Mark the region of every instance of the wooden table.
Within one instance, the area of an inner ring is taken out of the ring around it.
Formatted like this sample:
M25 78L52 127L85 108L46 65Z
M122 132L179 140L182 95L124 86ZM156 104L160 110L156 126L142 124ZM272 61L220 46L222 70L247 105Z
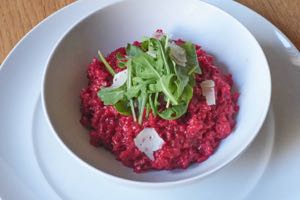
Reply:
M74 0L0 0L0 63L2 62L9 52L20 39L39 22L55 11L68 4L72 3ZM239 0L239 2L251 8L267 18L269 20L285 33L297 47L300 50L300 0Z

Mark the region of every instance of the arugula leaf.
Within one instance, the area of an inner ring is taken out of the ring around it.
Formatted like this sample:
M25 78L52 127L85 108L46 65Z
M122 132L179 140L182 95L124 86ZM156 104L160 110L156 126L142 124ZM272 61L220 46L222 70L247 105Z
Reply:
M127 89L127 92L126 90L125 94L128 99L131 99L137 96L139 96L139 93L144 86L142 85L135 85L137 86L133 86Z
M169 39L168 35L163 35L159 41L162 43L164 49L168 49L167 48L169 44Z
M182 100L180 104L178 105L173 106L162 111L163 112L158 112L158 115L162 118L168 120L172 120L180 118L183 115L187 112L187 110L189 103L192 98L193 94L193 87L192 87L188 84L184 89L181 99Z
M132 116L133 114L133 119L136 123L137 120L135 111L134 104L132 99L129 100Z
M177 88L175 92L175 97L178 98L182 95L182 93L187 85L189 81L190 77L185 73L185 68L179 66L175 66L176 70L177 80L176 79L175 83L177 87Z
M194 72L198 74L201 74L202 72L200 67L199 64L196 52L195 45L193 43L189 42L186 42L182 45L181 46L184 50L185 48L187 60L187 64L186 64L189 69L189 75L193 73Z
M154 94L150 94L149 97L149 101L150 107L154 116L157 116L158 110L157 111L158 103L158 99L159 93L155 93L155 96Z
M163 68L163 64L157 60L150 56L146 53L144 53L137 56L133 59L133 61L135 69L136 76L141 78L150 79L154 78L153 79L161 77L161 74L158 72Z
M116 55L118 66L120 68L126 68L127 61L125 57L120 54L122 53L118 52Z
M160 76L159 82L161 85L162 91L175 106L176 104L177 106L178 102L176 98L173 94L176 88L174 85L173 81L176 76L175 74L167 74L169 75L165 75L161 77Z
M126 56L117 53L116 57L120 68L127 68L127 83L118 88L101 88L98 94L99 98L103 101L105 105L113 105L120 114L127 115L132 115L134 120L141 124L146 110L145 116L148 117L150 110L154 116L159 115L161 118L169 120L177 119L186 113L190 101L193 95L193 88L195 84L195 73L201 74L201 69L198 62L195 45L190 42L184 42L180 47L181 53L185 56L184 65L180 66L170 56L171 47L169 38L164 34L160 39L144 37L140 46L128 44L126 48ZM99 53L100 58L109 72L114 76L114 72L101 53ZM161 104L166 106L162 108Z
M181 99L182 101L187 103L188 104L192 98L193 96L193 87L189 84L184 88L183 93L181 97Z
M123 57L119 51L116 55L116 59L119 60L123 60L124 59L124 55Z
M134 70L135 75L140 78L145 79L156 79L158 75L159 76L158 72L154 69L155 63L154 59L147 55L148 54L143 54L143 55L133 58L132 62ZM152 67L149 67L150 66Z
M150 94L149 97L149 104L151 109L154 116L156 116L156 112L157 114L156 109L154 105L153 94Z
M157 83L153 84L149 84L148 89L148 93L156 93L162 91L162 88L160 83Z
M157 45L159 55L161 56L163 63L166 69L166 72L167 74L170 73L170 67L168 62L166 53L165 52L164 48L162 44L159 40L152 38L150 40L156 47ZM166 39L164 35L162 38L165 39Z
M128 87L127 90L125 93L126 97L129 99L133 98L137 96L139 96L140 93L139 92L143 90L147 91L146 90L147 86L153 85L154 84L150 84L154 82L151 80L147 80L145 81L137 77L134 77L132 81L133 83L133 87L132 85L129 89Z
M144 80L140 77L135 76L133 77L132 78L132 83L133 85L137 85L144 82Z
M129 116L131 115L131 111L130 106L128 100L124 99L119 101L114 105L114 106L119 113L125 115Z
M132 62L136 64L136 75L142 78L154 78L159 79L159 83L161 86L162 90L164 93L170 100L173 104L177 105L178 103L176 99L173 95L170 87L170 83L171 79L175 74L170 74L163 76L160 75L156 69L156 68L161 66L155 65L155 60L148 55L144 53L134 58Z
M118 67L124 69L122 68L126 68L127 64L127 62L119 61L118 63Z
M143 38L142 42L141 43L141 49L145 52L147 52L149 47L149 38Z
M146 106L146 116L144 117L148 118L149 116L150 110L151 108L149 103L147 103Z
M136 46L131 44L127 44L126 51L127 56L132 57L138 56L144 53L140 48Z
M159 112L158 111L158 115L162 118L168 120L172 120L177 119L182 116L182 115L186 113L188 106L189 105L184 102L178 105L173 106L164 110L165 111Z
M155 95L154 101L154 105L157 109L160 104L158 101L159 93L158 91Z
M148 43L148 50L146 52L147 54L154 58L157 58L158 54L157 49L157 45L154 43L153 42L151 38L149 38ZM160 59L157 59L158 62Z
M122 99L123 99L125 93L124 88L124 86L122 86L118 88L101 88L98 93L98 97L103 101L104 105L113 105L115 104Z

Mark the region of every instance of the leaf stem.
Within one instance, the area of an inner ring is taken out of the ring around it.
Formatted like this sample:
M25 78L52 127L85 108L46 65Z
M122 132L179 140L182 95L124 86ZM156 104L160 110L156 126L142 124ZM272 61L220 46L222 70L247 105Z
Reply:
M127 65L127 87L128 89L131 88L131 83L132 81L131 82L132 76L131 77L132 70L132 64L131 66L132 62L131 59L129 59Z
M150 108L151 110L149 103L147 103L146 106L146 118L150 117L149 116Z
M162 87L162 89L164 93L173 104L176 105L178 104L178 102L175 98L169 91L167 87L167 85L166 87L161 76L160 75L146 58L144 58L146 62L146 63L154 72L159 79L159 81Z
M179 104L178 103L178 102L174 96L172 95L163 82L163 80L161 77L159 80L162 87L162 90L164 94L168 97L168 101L169 100L175 105Z
M132 67L131 63L132 65L131 61L132 62L130 58L127 63L127 76L128 74L127 81L127 88L130 89L131 87L131 80L132 76L131 78L132 72ZM137 121L135 110L134 106L133 101L132 99L128 100L130 101L130 106L132 115L135 122Z
M166 33L165 44L164 46L165 50L167 50L169 39L169 37Z
M166 108L169 108L170 104L170 99L167 100Z
M106 68L113 77L115 74L116 74L114 70L113 69L106 60L102 53L101 54L100 50L98 50L98 54L100 58L101 62L102 61Z
M141 106L140 113L139 114L138 123L141 124L142 122L144 110L147 98L147 97L146 93L145 95L143 95Z
M135 123L137 120L134 107L133 101L134 100L130 99L130 104L131 110L133 117Z
M164 50L160 41L158 41L159 46L162 58L163 58L163 61L167 71L167 74L171 73L170 72L170 68L168 63L166 57Z

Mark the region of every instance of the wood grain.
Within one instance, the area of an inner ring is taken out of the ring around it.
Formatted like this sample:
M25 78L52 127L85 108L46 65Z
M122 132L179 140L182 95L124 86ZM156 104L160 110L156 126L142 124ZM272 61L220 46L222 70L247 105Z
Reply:
M22 37L37 24L42 20L55 11L74 1L72 0L0 0L0 54L0 63L2 62L9 52Z
M2 62L9 52L22 37L39 22L55 11L74 1L75 0L0 0L0 63ZM300 50L300 0L240 0L239 2L258 12L269 20L286 34L296 46Z
M271 22L276 26L293 42L296 47L300 50L300 0L240 0L239 2L254 10L263 16Z

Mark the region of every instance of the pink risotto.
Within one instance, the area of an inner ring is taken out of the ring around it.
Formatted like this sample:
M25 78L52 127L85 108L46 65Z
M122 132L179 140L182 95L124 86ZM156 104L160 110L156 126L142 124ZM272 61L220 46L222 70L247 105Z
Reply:
M81 121L82 125L89 129L90 143L96 147L104 147L126 166L133 168L135 172L143 172L149 170L169 170L179 168L184 169L194 163L201 163L210 157L217 149L221 141L231 133L235 126L235 117L239 109L237 102L239 94L233 91L233 80L231 74L224 74L218 67L214 65L214 58L206 53L199 45L194 45L198 61L203 73L194 75L195 82L193 86L193 94L188 104L186 113L176 119L167 120L162 118L158 115L154 115L152 111L149 112L147 117L143 114L141 123L136 122L131 115L124 115L117 111L113 105L104 105L103 101L99 98L98 93L103 87L109 87L112 83L113 77L107 70L102 62L94 58L87 68L87 77L89 81L88 86L82 90L80 95L81 101L81 110L82 114ZM153 153L154 159L150 159L145 153L139 150L134 142L134 140L141 131L146 127L150 127L155 129L159 136L164 142L160 148ZM117 58L119 55L126 57L126 51L125 47L121 47L109 54L106 58L106 60L116 73L121 72L124 68L119 67L119 62ZM212 80L214 83L215 105L208 105L206 98L203 94L203 90L200 83L206 80ZM141 42L134 42L133 45L140 46ZM183 40L176 40L175 43L180 44Z

